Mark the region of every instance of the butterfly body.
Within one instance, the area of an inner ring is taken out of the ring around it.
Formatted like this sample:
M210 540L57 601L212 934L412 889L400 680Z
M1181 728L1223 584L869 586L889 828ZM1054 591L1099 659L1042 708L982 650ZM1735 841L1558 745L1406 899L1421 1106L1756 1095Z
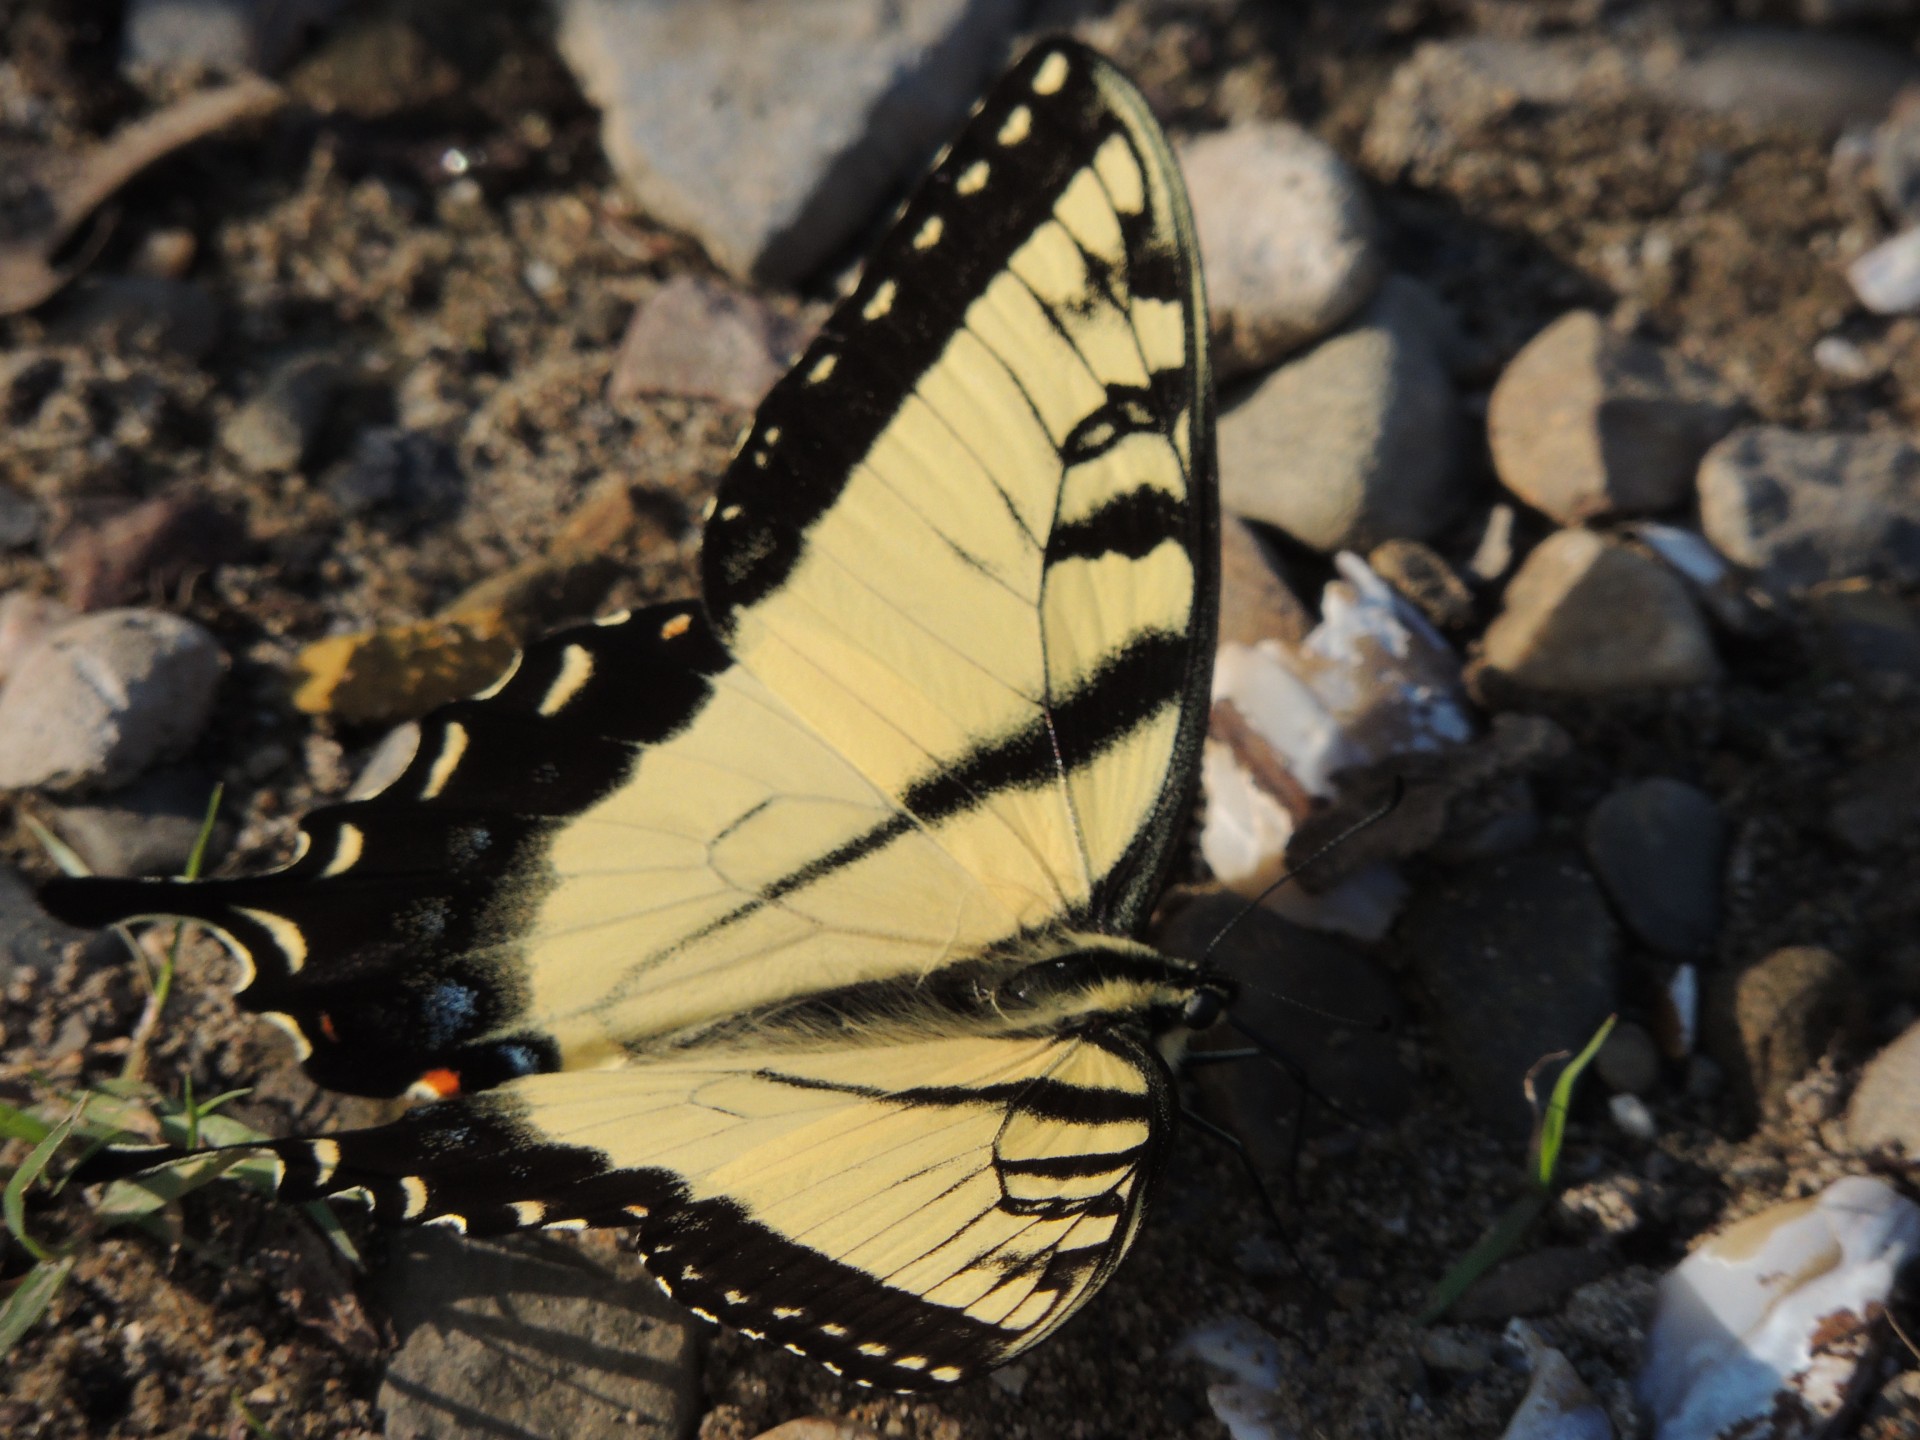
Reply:
M291 1031L310 1075L330 1088L425 1101L389 1127L274 1142L283 1199L359 1192L383 1218L487 1232L567 1224L627 1225L663 1287L698 1312L809 1355L860 1382L905 1389L950 1383L1007 1360L1051 1332L1099 1287L1130 1245L1173 1121L1166 1054L1225 1000L1221 983L1136 941L1188 822L1207 715L1218 551L1203 289L1178 168L1138 92L1092 51L1052 41L1035 48L986 99L815 342L763 404L718 490L702 554L703 595L562 632L530 648L491 691L428 716L406 770L380 795L308 815L295 859L272 875L205 882L60 881L46 891L49 908L81 924L166 913L204 920L242 961L240 1002Z

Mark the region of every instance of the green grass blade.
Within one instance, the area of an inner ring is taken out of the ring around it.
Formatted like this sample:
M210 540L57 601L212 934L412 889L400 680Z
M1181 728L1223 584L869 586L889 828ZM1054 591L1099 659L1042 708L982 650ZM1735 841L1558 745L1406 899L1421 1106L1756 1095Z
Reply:
M1438 1320L1476 1280L1511 1253L1518 1245L1527 1230L1544 1209L1548 1198L1544 1191L1530 1189L1514 1201L1473 1247L1446 1272L1416 1320L1416 1324L1424 1326Z
M101 1224L110 1227L138 1220L252 1161L264 1160L243 1150L199 1153L134 1177L114 1181L105 1188L95 1213ZM266 1165L267 1178L271 1178L271 1166Z
M61 1291L75 1264L74 1256L63 1256L40 1264L23 1278L0 1308L0 1357L4 1357L45 1313Z
M0 1197L0 1210L7 1228L21 1245L36 1259L46 1263L51 1257L50 1252L33 1240L26 1230L24 1201L26 1192L41 1175L54 1154L69 1136L85 1105L84 1099L74 1113L58 1124L38 1143L8 1181Z
M18 1140L37 1145L47 1137L53 1127L37 1117L0 1102L0 1139Z
M57 868L65 875L71 877L91 875L90 868L80 855L31 814L21 813L20 817L30 832L46 852Z
M216 782L211 792L201 826L189 854L184 871L184 878L188 880L198 880L203 872L206 853L214 830L224 791L224 782Z
M1531 1169L1534 1183L1542 1192L1549 1191L1553 1185L1563 1143L1566 1119L1575 1085L1581 1073L1593 1059L1615 1026L1617 1016L1609 1016L1581 1051L1563 1069L1557 1079L1541 1124Z

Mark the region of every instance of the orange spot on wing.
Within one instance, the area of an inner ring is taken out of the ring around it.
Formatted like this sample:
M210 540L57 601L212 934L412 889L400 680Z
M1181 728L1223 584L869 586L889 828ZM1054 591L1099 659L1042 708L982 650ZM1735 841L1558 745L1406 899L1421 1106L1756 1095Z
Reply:
M459 1094L461 1086L460 1078L457 1072L446 1068L438 1068L422 1073L418 1083L426 1087L443 1099Z

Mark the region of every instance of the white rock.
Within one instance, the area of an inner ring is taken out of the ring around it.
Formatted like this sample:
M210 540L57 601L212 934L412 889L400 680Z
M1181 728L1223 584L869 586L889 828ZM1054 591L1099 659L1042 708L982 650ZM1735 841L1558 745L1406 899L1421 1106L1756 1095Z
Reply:
M131 780L155 759L191 745L209 717L224 665L219 645L203 627L178 616L146 610L106 610L75 620L57 630L25 658L0 694L0 788L116 786Z
M1908 313L1920 307L1920 226L1915 226L1885 241L1859 256L1847 269L1847 277L1861 303L1875 313L1888 315Z
M1532 1372L1528 1389L1502 1434L1501 1440L1612 1440L1615 1433L1607 1413L1563 1353L1543 1341L1531 1325L1517 1319L1508 1326L1507 1339L1525 1352Z
M1217 378L1224 379L1269 365L1289 352L1328 334L1369 298L1380 280L1382 266L1375 219L1364 188L1335 150L1301 127L1285 121L1261 121L1203 135L1181 146L1179 156L1190 193L1202 253L1214 330L1213 349Z
M1665 1278L1636 1390L1655 1418L1657 1440L1711 1440L1742 1424L1781 1440L1820 1434L1849 1397L1858 1366L1873 1352L1874 1311L1885 1306L1900 1268L1920 1254L1920 1209L1880 1179L1855 1176L1836 1181L1817 1197L1787 1202L1729 1226L1695 1251Z
M18 589L0 597L0 684L55 630L72 619L74 612L66 605L51 597Z
M1279 1413L1278 1397L1271 1392L1246 1384L1214 1384L1207 1388L1208 1403L1216 1418L1227 1430L1231 1440L1295 1440L1296 1433L1284 1424Z
M1854 342L1840 335L1828 335L1816 342L1812 351L1812 357L1816 365L1825 373L1846 383L1858 383L1873 379L1880 371L1880 367Z
M1320 624L1294 647L1275 640L1221 646L1212 682L1215 722L1202 756L1206 807L1201 850L1218 879L1244 894L1257 894L1285 871L1287 842L1316 804L1336 798L1338 773L1405 753L1439 751L1471 739L1474 726L1459 681L1459 659L1424 617L1357 557L1342 553L1336 562L1342 577L1326 587ZM1383 876L1363 886L1376 901ZM1377 912L1380 906L1363 899L1361 912ZM1285 910L1302 924L1316 924L1305 915ZM1387 883L1396 906L1400 886ZM1324 904L1338 891L1313 898Z
M1196 1325L1187 1330L1176 1346L1175 1353L1193 1357L1245 1384L1269 1391L1279 1389L1284 1373L1279 1342L1268 1332L1246 1316L1230 1315Z
M1658 1136L1658 1126L1655 1118L1640 1096L1628 1093L1618 1093L1609 1098L1609 1110L1616 1127L1631 1138L1643 1141L1651 1141Z

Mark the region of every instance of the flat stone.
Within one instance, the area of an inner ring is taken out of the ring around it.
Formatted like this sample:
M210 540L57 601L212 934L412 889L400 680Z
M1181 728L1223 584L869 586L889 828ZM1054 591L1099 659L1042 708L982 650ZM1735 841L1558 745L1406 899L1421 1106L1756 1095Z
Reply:
M1388 285L1352 326L1274 371L1221 415L1218 432L1222 502L1229 510L1276 527L1317 550L1370 549L1390 538L1428 539L1446 525L1464 500L1455 482L1461 425L1456 396L1424 311Z
M1909 746L1855 765L1839 780L1827 817L1829 831L1862 856L1877 856L1901 842L1920 820L1920 746Z
M1649 52L1647 73L1653 95L1677 107L1731 115L1756 126L1780 125L1813 130L1831 137L1850 125L1874 124L1885 114L1903 88L1920 79L1920 65L1898 49L1863 38L1757 25L1724 27L1670 50L1661 46Z
M1809 433L1770 425L1738 429L1707 452L1697 478L1704 532L1717 548L1733 562L1756 571L1767 584L1787 590L1855 576L1874 576L1909 583L1920 580L1920 449L1892 434Z
M1578 1051L1617 1007L1620 937L1598 884L1576 855L1537 850L1460 867L1416 893L1398 932L1413 938L1408 957L1421 980L1448 1069L1482 1121L1505 1136L1523 1137L1533 1122L1522 1089L1526 1073L1543 1055L1555 1050Z
M1788 1088L1815 1066L1845 1021L1858 987L1846 965L1830 951L1813 945L1778 949L1741 972L1732 982L1732 1035L1727 1034L1720 995L1709 996L1707 1041L1730 1074L1738 1096L1752 1113L1767 1119L1784 1113Z
M70 945L80 945L89 961L108 961L121 943L112 933L77 929L50 918L39 906L30 883L10 867L0 864L0 986L8 983L16 970L27 970L48 975L61 961Z
M110 788L127 783L158 758L187 748L199 735L211 713L224 665L221 649L208 631L190 620L157 611L108 609L73 621L53 633L22 661L0 695L0 788Z
M1394 1030L1404 1013L1389 973L1371 957L1338 939L1301 928L1262 908L1240 918L1211 954L1211 964L1244 987L1234 1004L1233 1020L1279 1054L1319 1094L1352 1114L1383 1123L1399 1118L1410 1105L1415 1078L1401 1059ZM1305 1099L1294 1077L1274 1063L1248 1060L1201 1065L1195 1072L1199 1085L1267 1173L1284 1174L1291 1156L1294 1130L1304 1114L1325 1120L1325 1107ZM1169 954L1197 961L1226 926L1245 911L1246 900L1231 894L1213 894L1190 901L1162 930L1157 943ZM1223 1028L1204 1037L1196 1048L1244 1048L1244 1038Z
M1271 638L1296 646L1314 626L1314 617L1277 571L1265 545L1250 525L1232 514L1221 515L1221 568L1218 643L1252 645Z
M129 0L121 28L122 64L129 67L197 68L226 73L250 69L268 73L281 66L315 28L325 24L340 7L341 0Z
M1523 689L1566 694L1598 695L1712 683L1721 673L1709 632L1684 583L1664 566L1631 549L1584 530L1563 530L1551 535L1530 554L1507 588L1504 607L1485 633L1482 652L1483 671Z
M1325 141L1286 121L1260 121L1205 134L1178 147L1181 166L1189 189L1207 282L1216 378L1222 381L1264 367L1332 331L1369 299L1384 270L1376 221L1366 192L1346 162Z
M1846 1117L1848 1142L1860 1151L1900 1148L1908 1158L1920 1157L1920 1021L1910 1026L1868 1062L1850 1102Z
M1622 784L1598 804L1589 815L1585 829L1587 856L1628 928L1653 949L1674 958L1695 958L1710 953L1719 933L1721 916L1721 872L1727 843L1726 822L1711 797L1689 784L1663 776Z
M389 1440L451 1440L479 1434L503 1437L565 1436L569 1440L676 1440L691 1432L697 1411L699 1328L691 1316L664 1298L634 1258L623 1254L602 1234L573 1247L545 1235L486 1242L428 1228L397 1232L389 1243L389 1263L377 1279L401 1341L378 1394Z
M757 406L806 343L809 328L780 314L758 297L701 277L681 275L668 281L636 311L622 341L608 384L608 398L619 405L646 396L670 395L710 399L747 411Z
M257 394L226 419L220 428L221 444L244 467L255 474L297 470L309 453L347 377L345 368L331 353L311 352L287 357L274 366Z
M246 544L245 530L239 521L206 500L177 495L155 497L96 524L81 526L63 535L52 561L63 582L63 599L79 611L126 605L169 594L190 576L201 575L239 557Z
M1488 436L1499 478L1510 491L1564 525L1601 517L1668 510L1687 501L1701 456L1733 425L1737 413L1732 400L1709 372L1655 346L1617 333L1592 311L1572 311L1553 322L1520 351L1499 378L1489 399Z
M132 784L87 804L62 807L54 811L54 828L84 859L93 873L112 876L183 875L201 829L215 783L213 776L195 770L167 770L144 776ZM232 825L222 818L213 825L204 859L207 868L217 863L231 841Z
M724 270L771 285L787 285L812 273L844 246L907 175L951 135L1002 61L1006 44L1026 9L1015 0L811 0L805 5L749 4L742 0L559 0L559 50L603 115L603 146L613 170L654 217L695 236Z
M1448 1320L1461 1323L1499 1323L1517 1316L1540 1316L1556 1312L1574 1291L1607 1275L1614 1265L1603 1252L1571 1246L1547 1246L1502 1262L1474 1283L1447 1311Z
M1822 637L1831 651L1857 672L1879 674L1898 674L1920 679L1920 610L1879 583L1850 579L1816 586L1807 596L1808 607L1819 622Z

